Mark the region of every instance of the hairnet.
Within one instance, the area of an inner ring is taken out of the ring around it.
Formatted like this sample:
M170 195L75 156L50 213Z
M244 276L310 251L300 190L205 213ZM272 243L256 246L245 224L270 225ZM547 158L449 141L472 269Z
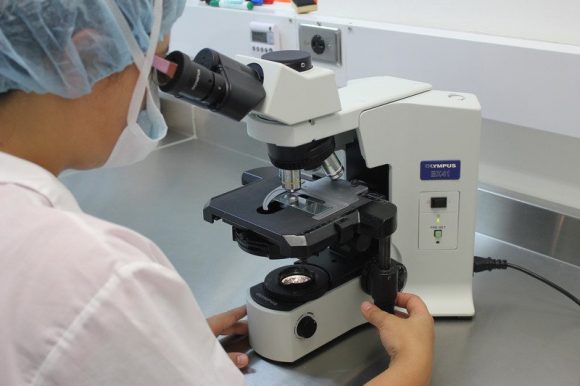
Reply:
M111 12L105 0L0 0L0 94L12 90L19 90L41 94L48 93L68 98L75 98L89 93L96 82L124 69L133 62L127 41ZM153 0L115 0L126 19L137 42L144 53L149 45L149 37L153 20ZM170 31L171 26L182 13L185 5L185 0L164 0L163 5L162 36Z

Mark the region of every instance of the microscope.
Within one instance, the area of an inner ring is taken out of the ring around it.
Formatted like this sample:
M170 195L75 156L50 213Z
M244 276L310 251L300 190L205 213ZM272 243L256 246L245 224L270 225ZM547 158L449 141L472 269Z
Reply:
M248 290L247 305L251 345L258 354L273 361L293 362L365 322L358 308L363 301L370 300L387 312L394 312L396 295L403 288L422 297L435 317L473 317L472 281L479 143L481 114L477 98L469 94L433 90L429 84L390 77L373 77L349 81L345 87L337 89L333 71L312 65L309 54L299 51L270 52L259 59L239 55L235 60L205 48L192 60L181 52L173 52L166 59L175 67L171 74L159 74L160 88L169 94L237 120L244 119L250 136L266 144L273 166L244 172L241 187L210 199L203 211L204 219L211 223L219 219L232 226L233 240L247 253L272 259L298 259L293 263L270 272L265 279Z

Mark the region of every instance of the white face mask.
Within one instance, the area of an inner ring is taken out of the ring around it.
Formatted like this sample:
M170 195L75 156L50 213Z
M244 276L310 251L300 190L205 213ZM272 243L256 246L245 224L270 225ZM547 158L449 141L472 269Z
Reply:
M132 33L128 24L114 0L107 0L110 8L125 36L135 63L141 72L136 84L129 110L127 120L128 124L121 134L112 152L104 166L108 168L131 165L144 159L156 148L158 144L167 134L167 126L159 108L158 102L157 86L149 82L149 76L160 32L162 16L162 0L155 0L152 31L150 38L150 46L145 57L142 52ZM141 111L141 107L145 97L145 110Z

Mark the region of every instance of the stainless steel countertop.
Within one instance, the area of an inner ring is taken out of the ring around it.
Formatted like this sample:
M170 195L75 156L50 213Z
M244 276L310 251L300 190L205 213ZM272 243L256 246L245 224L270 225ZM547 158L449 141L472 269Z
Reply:
M164 250L191 288L204 312L210 315L244 303L247 288L263 279L269 271L290 261L275 262L245 254L231 240L231 227L219 222L212 225L202 220L202 208L209 198L239 186L241 173L245 170L266 165L262 160L199 141L187 141L157 151L142 163L126 168L67 174L62 179L73 192L86 212L134 229L152 239ZM470 320L440 319L436 321L436 356L432 384L441 386L466 385L555 385L580 386L580 310L568 299L541 283L518 272L510 270L480 273L474 279L474 295L477 316ZM264 360L252 353L250 366L246 373L247 385L361 385L387 367L388 359L374 330L366 325L351 332L293 365L281 365ZM483 256L504 257L551 279L576 294L580 294L580 268L477 234L476 239L476 253ZM247 348L247 341L229 342Z

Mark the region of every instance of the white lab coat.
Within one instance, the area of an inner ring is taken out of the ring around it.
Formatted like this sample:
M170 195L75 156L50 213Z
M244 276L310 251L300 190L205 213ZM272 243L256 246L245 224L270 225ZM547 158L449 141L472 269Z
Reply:
M37 165L0 152L0 386L34 385L39 386L117 386L244 385L243 375L232 363L212 334L198 305L188 287L161 251L148 239L126 228L103 221L83 213L69 191L51 174Z

